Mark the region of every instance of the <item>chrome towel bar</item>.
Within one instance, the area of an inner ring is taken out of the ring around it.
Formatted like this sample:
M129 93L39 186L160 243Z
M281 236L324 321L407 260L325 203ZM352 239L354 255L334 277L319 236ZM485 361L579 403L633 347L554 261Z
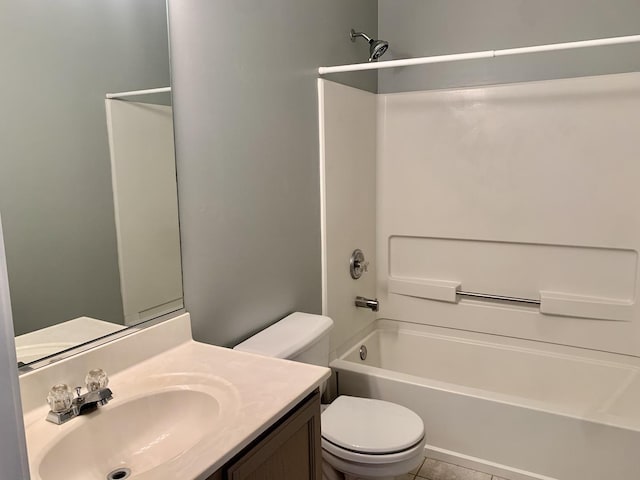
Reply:
M540 305L541 301L539 300L526 298L512 297L499 295L480 293L475 292L457 291L456 295L464 297L477 298L493 300L527 304L536 305Z
M460 281L395 277L389 276L388 281L388 290L390 294L399 295L421 299L434 300L443 302L456 303L463 297L508 302L539 307L540 313L546 315L555 315L559 316L630 322L634 320L637 307L634 298L620 298L598 297L558 291L540 290L538 299L513 297L500 295L463 291Z

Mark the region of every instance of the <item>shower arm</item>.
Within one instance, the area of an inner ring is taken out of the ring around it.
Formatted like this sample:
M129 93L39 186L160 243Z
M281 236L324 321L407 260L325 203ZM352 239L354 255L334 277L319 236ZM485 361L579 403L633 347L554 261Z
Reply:
M368 43L372 43L372 37L371 39L368 35L363 32L357 32L356 33L354 29L350 29L350 37L352 42L355 42L357 37L361 37L365 39Z

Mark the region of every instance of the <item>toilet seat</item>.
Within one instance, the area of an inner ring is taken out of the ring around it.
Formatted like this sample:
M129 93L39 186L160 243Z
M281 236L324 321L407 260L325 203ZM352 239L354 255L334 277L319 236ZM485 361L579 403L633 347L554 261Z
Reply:
M323 451L332 455L344 461L355 464L365 464L369 465L382 464L390 464L401 463L411 459L416 456L422 457L424 448L424 436L417 444L410 448L401 452L378 454L368 454L350 451L335 445L323 438L321 440L321 446Z
M422 436L418 443L403 451L392 453L361 453L345 449L334 444L323 437L321 441L323 461L327 464L326 468L330 471L342 472L347 478L376 479L388 479L403 475L419 466L424 459L425 436ZM338 476L323 476L323 479L343 478L339 473Z
M322 447L333 455L348 460L367 463L383 463L401 461L416 454L416 449L421 450L424 444L424 426L421 418L414 412L402 406L387 401L347 396L339 396L322 414L321 428L322 432Z

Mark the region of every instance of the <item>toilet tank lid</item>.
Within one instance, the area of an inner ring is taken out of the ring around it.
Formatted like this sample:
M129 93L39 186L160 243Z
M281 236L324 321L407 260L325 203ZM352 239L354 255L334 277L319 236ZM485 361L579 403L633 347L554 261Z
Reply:
M234 347L235 350L264 355L277 358L291 358L303 350L314 344L326 335L333 325L332 319L326 316L298 312L294 312L286 317Z

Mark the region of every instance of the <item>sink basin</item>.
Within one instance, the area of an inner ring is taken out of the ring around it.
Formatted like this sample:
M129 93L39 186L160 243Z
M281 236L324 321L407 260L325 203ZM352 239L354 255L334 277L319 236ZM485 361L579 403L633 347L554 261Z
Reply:
M127 468L132 476L139 475L163 464L169 459L178 456L187 451L204 438L216 421L220 412L219 404L215 398L204 392L191 390L170 390L133 399L109 409L100 409L86 417L71 421L86 420L59 439L44 456L40 464L39 475L44 480L72 480L105 479L112 471L112 478L119 479L127 478Z
M114 393L113 401L91 413L77 417L60 426L47 422L40 416L27 425L27 441L40 453L30 459L32 478L42 480L114 480L159 478L157 473L177 472L175 478L180 478L179 472L193 460L204 440L208 441L225 434L224 424L234 420L237 413L237 390L220 378L198 375L170 374L149 376L140 380L134 379L121 383L114 379L110 387Z

